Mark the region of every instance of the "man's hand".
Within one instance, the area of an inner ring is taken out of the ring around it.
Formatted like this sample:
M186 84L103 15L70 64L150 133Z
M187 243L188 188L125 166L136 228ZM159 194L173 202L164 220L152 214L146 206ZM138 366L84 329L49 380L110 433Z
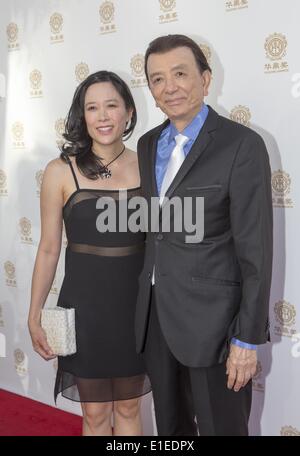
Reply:
M255 375L257 363L257 350L251 349L242 348L236 345L231 344L230 348L230 352L227 360L226 367L226 373L228 376L227 388L231 389L233 388L235 392L239 392L240 388L245 386L251 378Z

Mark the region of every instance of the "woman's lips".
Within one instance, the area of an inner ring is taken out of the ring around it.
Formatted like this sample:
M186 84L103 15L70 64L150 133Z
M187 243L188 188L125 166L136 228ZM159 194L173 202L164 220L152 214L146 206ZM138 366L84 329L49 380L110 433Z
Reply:
M100 134L105 135L110 134L112 132L113 128L112 126L107 126L105 127L98 127L97 130Z

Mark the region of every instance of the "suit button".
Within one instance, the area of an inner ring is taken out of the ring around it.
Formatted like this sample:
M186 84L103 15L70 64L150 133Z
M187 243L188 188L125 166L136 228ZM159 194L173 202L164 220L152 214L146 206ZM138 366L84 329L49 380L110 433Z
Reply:
M157 236L157 240L162 240L163 239L163 235L162 234L158 234Z

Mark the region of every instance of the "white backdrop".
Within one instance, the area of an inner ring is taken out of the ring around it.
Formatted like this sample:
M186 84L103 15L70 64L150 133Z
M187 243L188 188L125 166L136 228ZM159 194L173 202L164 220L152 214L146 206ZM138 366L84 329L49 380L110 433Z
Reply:
M88 74L101 69L111 69L125 79L132 89L139 115L137 128L128 145L134 148L140 135L162 121L164 117L156 107L147 88L143 71L143 56L149 41L160 35L171 33L187 34L197 41L208 55L213 71L213 83L207 102L221 114L248 125L262 135L268 147L273 174L274 228L274 267L270 309L272 343L259 348L259 367L253 385L254 395L251 422L251 435L300 435L300 398L299 390L300 366L300 308L298 283L299 233L300 158L299 153L300 76L299 48L300 36L299 28L300 2L295 0L139 0L88 1L72 0L0 0L0 288L0 387L52 405L56 363L44 361L33 352L27 326L31 277L40 234L39 193L43 170L48 162L59 154L58 145L75 88ZM55 280L47 304L55 305L63 275L63 263L66 241L64 236L61 258ZM146 435L156 433L150 397L143 400L143 415ZM59 398L58 407L80 414L79 405Z

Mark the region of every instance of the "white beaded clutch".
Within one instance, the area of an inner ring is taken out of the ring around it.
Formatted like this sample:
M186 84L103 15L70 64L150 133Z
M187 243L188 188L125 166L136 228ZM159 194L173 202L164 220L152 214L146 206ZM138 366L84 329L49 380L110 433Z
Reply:
M52 308L43 309L41 315L41 325L45 332L46 333L47 341L50 347L55 355L64 356L70 355L76 353L76 344L75 321L75 308L68 308L68 309L57 306Z

